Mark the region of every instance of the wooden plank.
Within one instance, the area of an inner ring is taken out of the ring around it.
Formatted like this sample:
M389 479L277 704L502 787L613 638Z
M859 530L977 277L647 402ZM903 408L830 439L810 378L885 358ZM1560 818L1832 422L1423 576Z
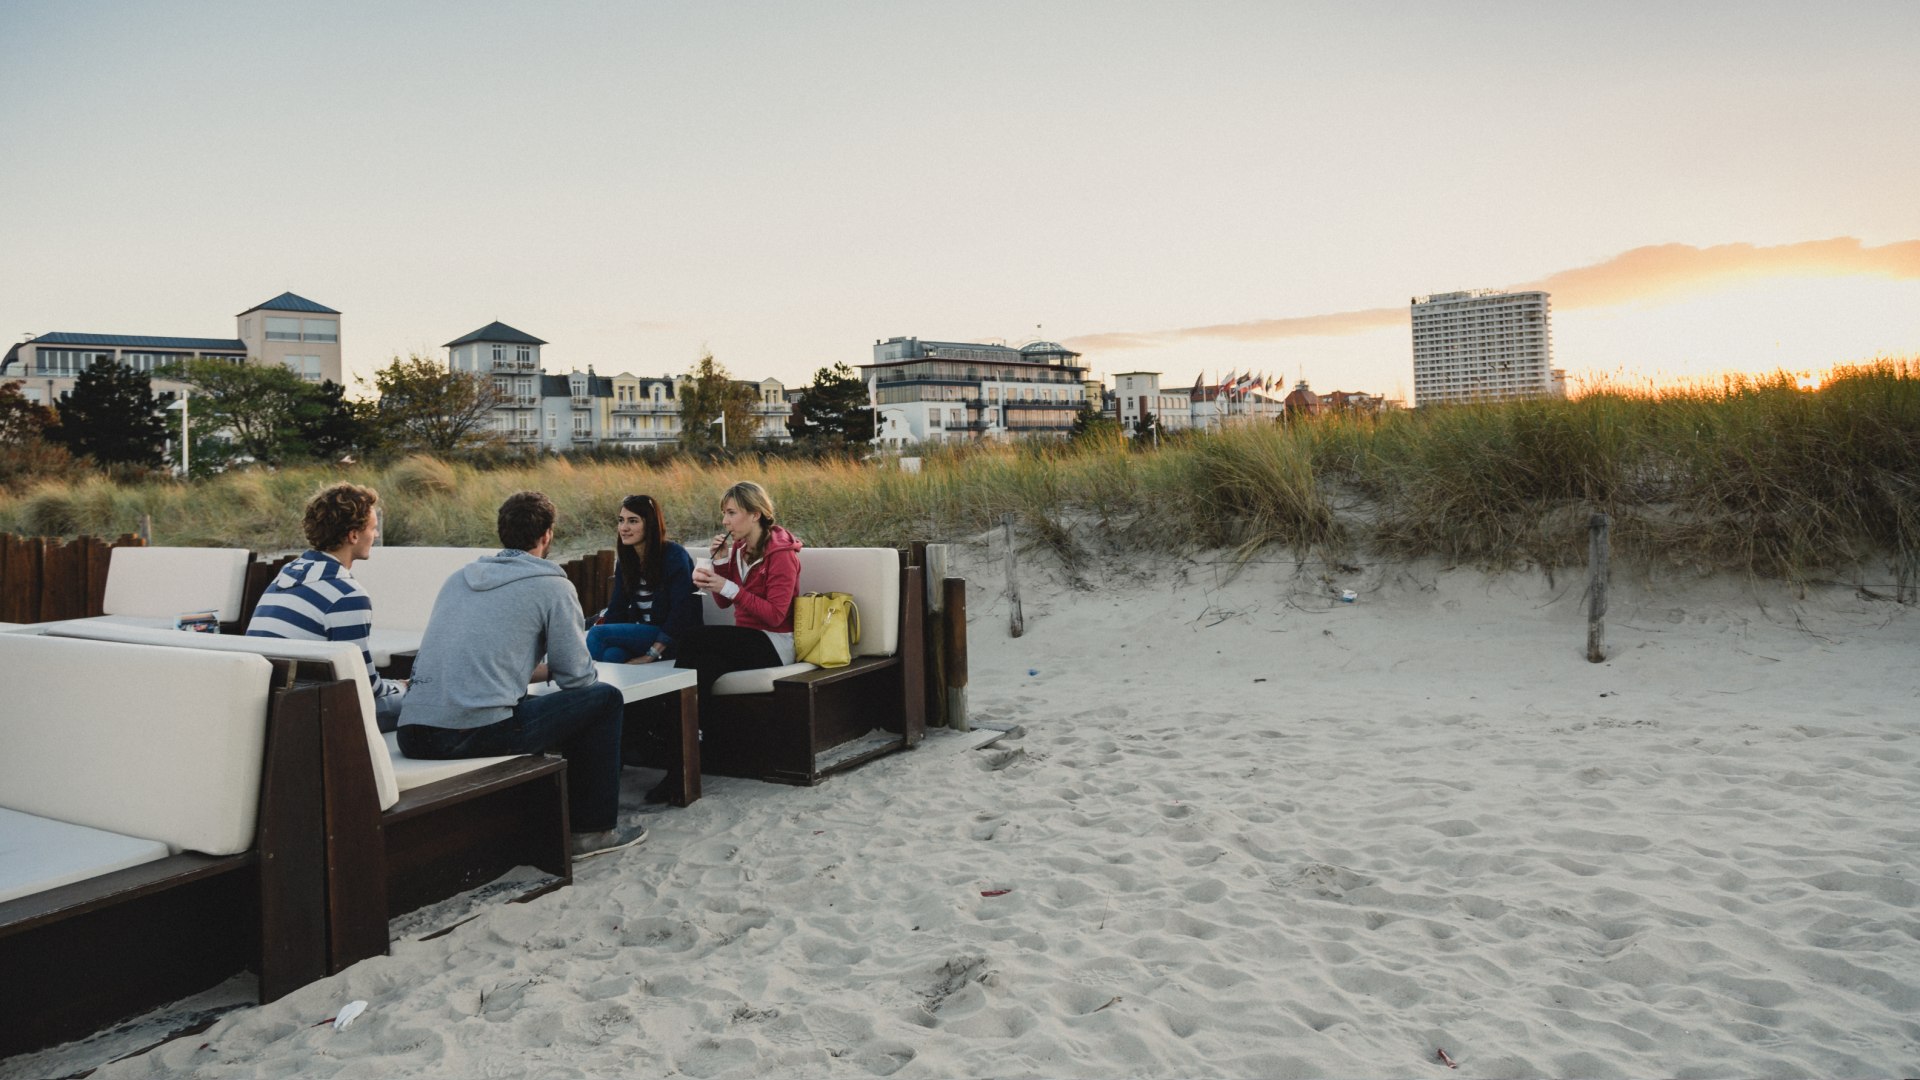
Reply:
M260 561L257 557L250 561L247 566L239 622L242 631L250 623L253 613L264 593L281 570L298 556L289 555L270 562Z
M898 651L902 661L902 713L900 730L909 748L918 744L925 736L927 691L924 650L913 645L925 641L924 580L922 567L904 569L901 587L902 609Z
M386 954L388 909L386 856L378 792L369 756L369 746L355 683L341 679L316 688L322 697L321 734L326 850L328 970L336 973L363 959Z
M55 541L58 552L59 574L48 577L48 584L53 595L54 619L83 618L88 614L88 594L87 571L84 550L77 540L72 542Z
M328 974L325 896L325 850L321 731L321 696L313 686L276 690L270 708L255 847L260 851L258 929L260 945L260 992L262 1003L272 1001ZM276 675L291 680L292 668L286 661L275 661Z
M698 693L696 687L686 687L679 692L678 727L678 755L681 784L670 800L672 805L683 808L702 797Z
M87 602L86 617L92 617L104 614L104 597L111 558L111 544L107 539L96 537L82 537L87 586Z
M967 704L968 666L966 602L966 580L959 578L948 578L944 583L943 619L945 624L945 665L947 726L962 732L972 729Z

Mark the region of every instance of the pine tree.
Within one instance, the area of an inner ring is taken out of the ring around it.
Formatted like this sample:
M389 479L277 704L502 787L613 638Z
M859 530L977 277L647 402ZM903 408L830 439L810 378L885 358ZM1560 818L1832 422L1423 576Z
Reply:
M789 428L796 442L822 449L864 444L874 437L873 409L869 405L868 386L848 364L840 362L830 367L820 368L794 408Z
M60 436L73 453L89 457L101 465L126 464L156 467L162 464L168 432L165 417L152 395L150 375L109 360L96 361L76 378L73 388L59 404Z

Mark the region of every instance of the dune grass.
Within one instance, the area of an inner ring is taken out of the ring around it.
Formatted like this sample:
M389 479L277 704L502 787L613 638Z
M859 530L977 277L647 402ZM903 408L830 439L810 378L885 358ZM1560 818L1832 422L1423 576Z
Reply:
M1579 397L1353 416L1169 438L1158 451L1137 452L1123 439L932 448L917 473L863 463L768 460L578 463L562 458L491 470L418 456L381 466L240 471L206 481L123 484L96 477L45 483L0 498L0 530L39 535L119 534L151 514L156 543L241 545L265 552L299 548L298 510L313 490L340 477L372 485L382 492L388 544L491 545L494 509L508 493L530 487L548 492L561 512L558 549L568 555L610 545L612 515L621 495L644 490L660 499L674 534L698 539L716 528L716 495L735 479L757 479L774 493L782 521L813 545L882 544L973 535L1009 514L1071 567L1097 550L1282 549L1339 558L1429 556L1488 566L1581 564L1587 516L1601 510L1614 518L1614 550L1622 557L1786 577L1889 558L1906 584L1920 552L1920 359L1835 368L1818 391L1799 390L1789 374L1654 391L1596 387Z

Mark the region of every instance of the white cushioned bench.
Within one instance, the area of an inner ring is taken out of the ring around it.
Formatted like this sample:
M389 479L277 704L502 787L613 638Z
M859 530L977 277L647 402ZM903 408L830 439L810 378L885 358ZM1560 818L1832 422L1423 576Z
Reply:
M924 727L923 661L919 649L923 603L919 568L902 569L899 552L891 548L804 548L800 553L799 592L848 592L859 609L861 640L852 646L852 664L827 670L807 662L729 673L715 682L712 700L702 705L702 770L711 773L811 784L827 774L916 743ZM710 625L732 625L732 608L722 609L703 591L703 623Z
M257 969L264 1001L324 974L324 928L301 920L319 909L318 875L302 880L288 863L262 861L256 848L284 822L308 813L318 829L318 787L306 801L286 785L290 772L281 733L291 721L274 663L256 655L181 650L38 633L0 633L0 664L7 700L0 712L0 942L0 970L20 988L0 1029L0 1056L82 1035L126 1015L208 988L245 967ZM207 637L95 623L102 630Z
M481 557L498 553L496 548L405 546L379 546L367 559L356 561L351 573L370 597L373 613L373 627L367 644L376 667L384 668L391 664L393 653L417 651L439 591L449 576Z
M323 665L344 695L324 697L320 755L327 805L324 876L327 890L329 971L386 951L388 919L491 880L519 865L536 865L564 883L572 881L565 823L565 762L557 757L519 755L439 761L411 760L400 753L395 736L379 733L364 662L355 644L159 630L85 621L51 625L45 632L183 654L245 655Z

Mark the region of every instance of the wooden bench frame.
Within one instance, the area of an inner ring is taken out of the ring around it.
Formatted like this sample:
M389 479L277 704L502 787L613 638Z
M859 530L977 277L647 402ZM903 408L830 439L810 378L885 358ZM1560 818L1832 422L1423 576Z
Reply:
M771 694L712 695L702 706L700 757L702 768L712 774L807 785L887 753L916 746L924 736L926 715L924 569L916 565L901 568L899 630L895 654L884 657L856 657L847 667L816 669L776 680ZM875 727L892 737L862 740Z
M85 1036L114 1022L206 990L250 967L259 975L258 998L264 1004L327 974L322 858L325 840L318 829L323 797L319 773L311 767L321 751L321 687L293 685L293 664L275 660L254 849L231 857L184 853L0 903L0 968L9 984L5 1021L0 1023L0 1058Z
M558 879L553 888L572 884L572 871L565 760L557 756L525 755L404 791L393 807L380 811L356 685L345 680L321 687L320 778L324 818L323 873L327 928L327 972L337 972L360 960L389 952L388 920L491 881L518 866L530 865Z

